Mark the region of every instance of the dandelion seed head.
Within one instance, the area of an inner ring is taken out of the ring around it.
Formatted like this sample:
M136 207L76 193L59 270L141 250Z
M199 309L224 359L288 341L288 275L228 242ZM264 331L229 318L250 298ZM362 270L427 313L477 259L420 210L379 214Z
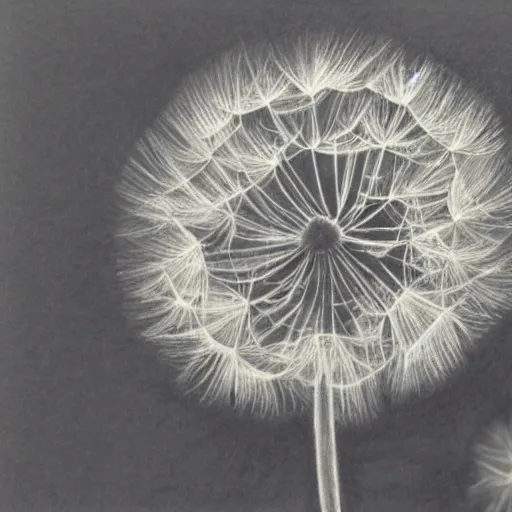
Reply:
M475 481L470 490L470 494L475 503L480 504L485 512L506 512L512 508L512 426L510 422L496 421L488 427L480 440L475 446L474 450L475 470Z
M476 313L488 319L503 307L512 278L512 266L504 245L512 229L512 183L501 127L491 109L442 68L428 61L412 68L403 51L389 42L355 35L347 40L307 35L287 44L270 43L253 49L237 48L185 80L182 88L136 148L119 187L124 215L120 231L122 279L129 299L140 306L135 316L146 324L143 336L161 346L168 358L181 362L181 381L209 401L231 401L239 408L266 415L308 406L315 383L323 375L329 375L339 421L362 421L376 413L383 391L402 397L443 381L459 364L484 323L473 320Z

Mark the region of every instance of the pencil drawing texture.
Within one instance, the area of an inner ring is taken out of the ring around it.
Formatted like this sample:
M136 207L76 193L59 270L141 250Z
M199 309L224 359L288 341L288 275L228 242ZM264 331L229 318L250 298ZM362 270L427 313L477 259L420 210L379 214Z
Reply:
M458 79L428 59L411 60L403 50L388 41L357 34L342 40L332 36L305 36L289 41L233 50L189 78L153 126L144 134L127 166L119 188L124 216L121 228L120 275L129 299L131 315L142 323L143 337L161 348L162 354L179 367L179 381L208 402L222 402L264 416L289 411L313 410L320 506L323 512L343 511L336 452L335 423L360 423L376 416L384 395L399 400L442 382L463 363L465 351L505 305L511 278L511 259L504 245L512 226L512 181L502 129L491 108L465 89Z
M480 509L486 512L506 512L512 509L512 420L507 422L496 421L487 428L482 438L474 450L476 469L476 481L469 491L475 502L486 508Z

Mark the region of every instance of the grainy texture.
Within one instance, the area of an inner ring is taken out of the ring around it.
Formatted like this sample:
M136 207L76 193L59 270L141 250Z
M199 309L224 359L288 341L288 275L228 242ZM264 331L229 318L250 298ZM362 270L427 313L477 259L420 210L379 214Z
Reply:
M228 411L201 408L178 397L151 348L140 345L121 315L119 293L116 287L112 236L115 225L114 185L131 146L169 98L181 77L242 37L269 37L307 22L317 27L376 29L421 51L427 51L493 100L509 126L512 122L512 68L504 64L512 59L512 4L506 0L434 0L300 1L186 1L158 0L148 3L117 0L28 1L0 2L0 93L0 241L0 383L0 509L8 511L236 512L240 510L272 512L317 510L311 423L306 419L272 424L236 418ZM468 511L464 493L471 476L469 447L484 424L512 405L512 342L505 324L485 337L467 369L435 395L385 415L374 425L361 430L341 432L337 438L349 511Z

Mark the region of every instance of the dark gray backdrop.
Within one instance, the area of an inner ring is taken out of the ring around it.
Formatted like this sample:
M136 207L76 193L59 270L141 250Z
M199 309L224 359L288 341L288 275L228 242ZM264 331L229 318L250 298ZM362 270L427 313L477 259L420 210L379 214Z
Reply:
M114 197L113 188L129 148L170 97L181 76L242 37L272 37L305 22L317 27L357 27L391 36L421 52L428 51L493 100L507 124L512 125L512 3L508 0L370 0L366 1L168 0L48 0L5 2L0 2L0 163L0 510L8 512L45 511L202 512L309 512L317 510L311 425L305 420L263 423L235 417L227 411L201 408L177 395L151 350L141 345L122 317L113 264ZM465 371L434 396L384 415L379 422L359 431L340 432L339 441L345 490L353 511L467 511L463 496L471 474L468 448L483 425L508 408L512 386L512 342L505 322L488 333Z

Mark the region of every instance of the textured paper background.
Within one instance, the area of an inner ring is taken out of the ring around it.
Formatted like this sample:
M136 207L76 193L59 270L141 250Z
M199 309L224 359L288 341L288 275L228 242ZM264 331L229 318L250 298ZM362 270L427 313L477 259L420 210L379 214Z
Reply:
M140 344L122 317L113 264L112 243L115 215L113 188L126 154L141 132L171 96L181 77L242 37L271 37L307 21L315 27L357 27L391 36L443 62L494 101L508 126L512 124L512 3L507 0L376 0L366 1L166 0L104 0L32 1L0 2L0 478L0 509L10 512L96 511L153 512L309 512L317 508L311 425L305 420L263 423L234 417L229 411L203 409L177 395L151 349ZM339 434L341 471L351 511L467 511L464 495L470 477L469 446L483 424L512 406L512 343L506 323L490 332L464 372L434 396L391 412L371 427Z

